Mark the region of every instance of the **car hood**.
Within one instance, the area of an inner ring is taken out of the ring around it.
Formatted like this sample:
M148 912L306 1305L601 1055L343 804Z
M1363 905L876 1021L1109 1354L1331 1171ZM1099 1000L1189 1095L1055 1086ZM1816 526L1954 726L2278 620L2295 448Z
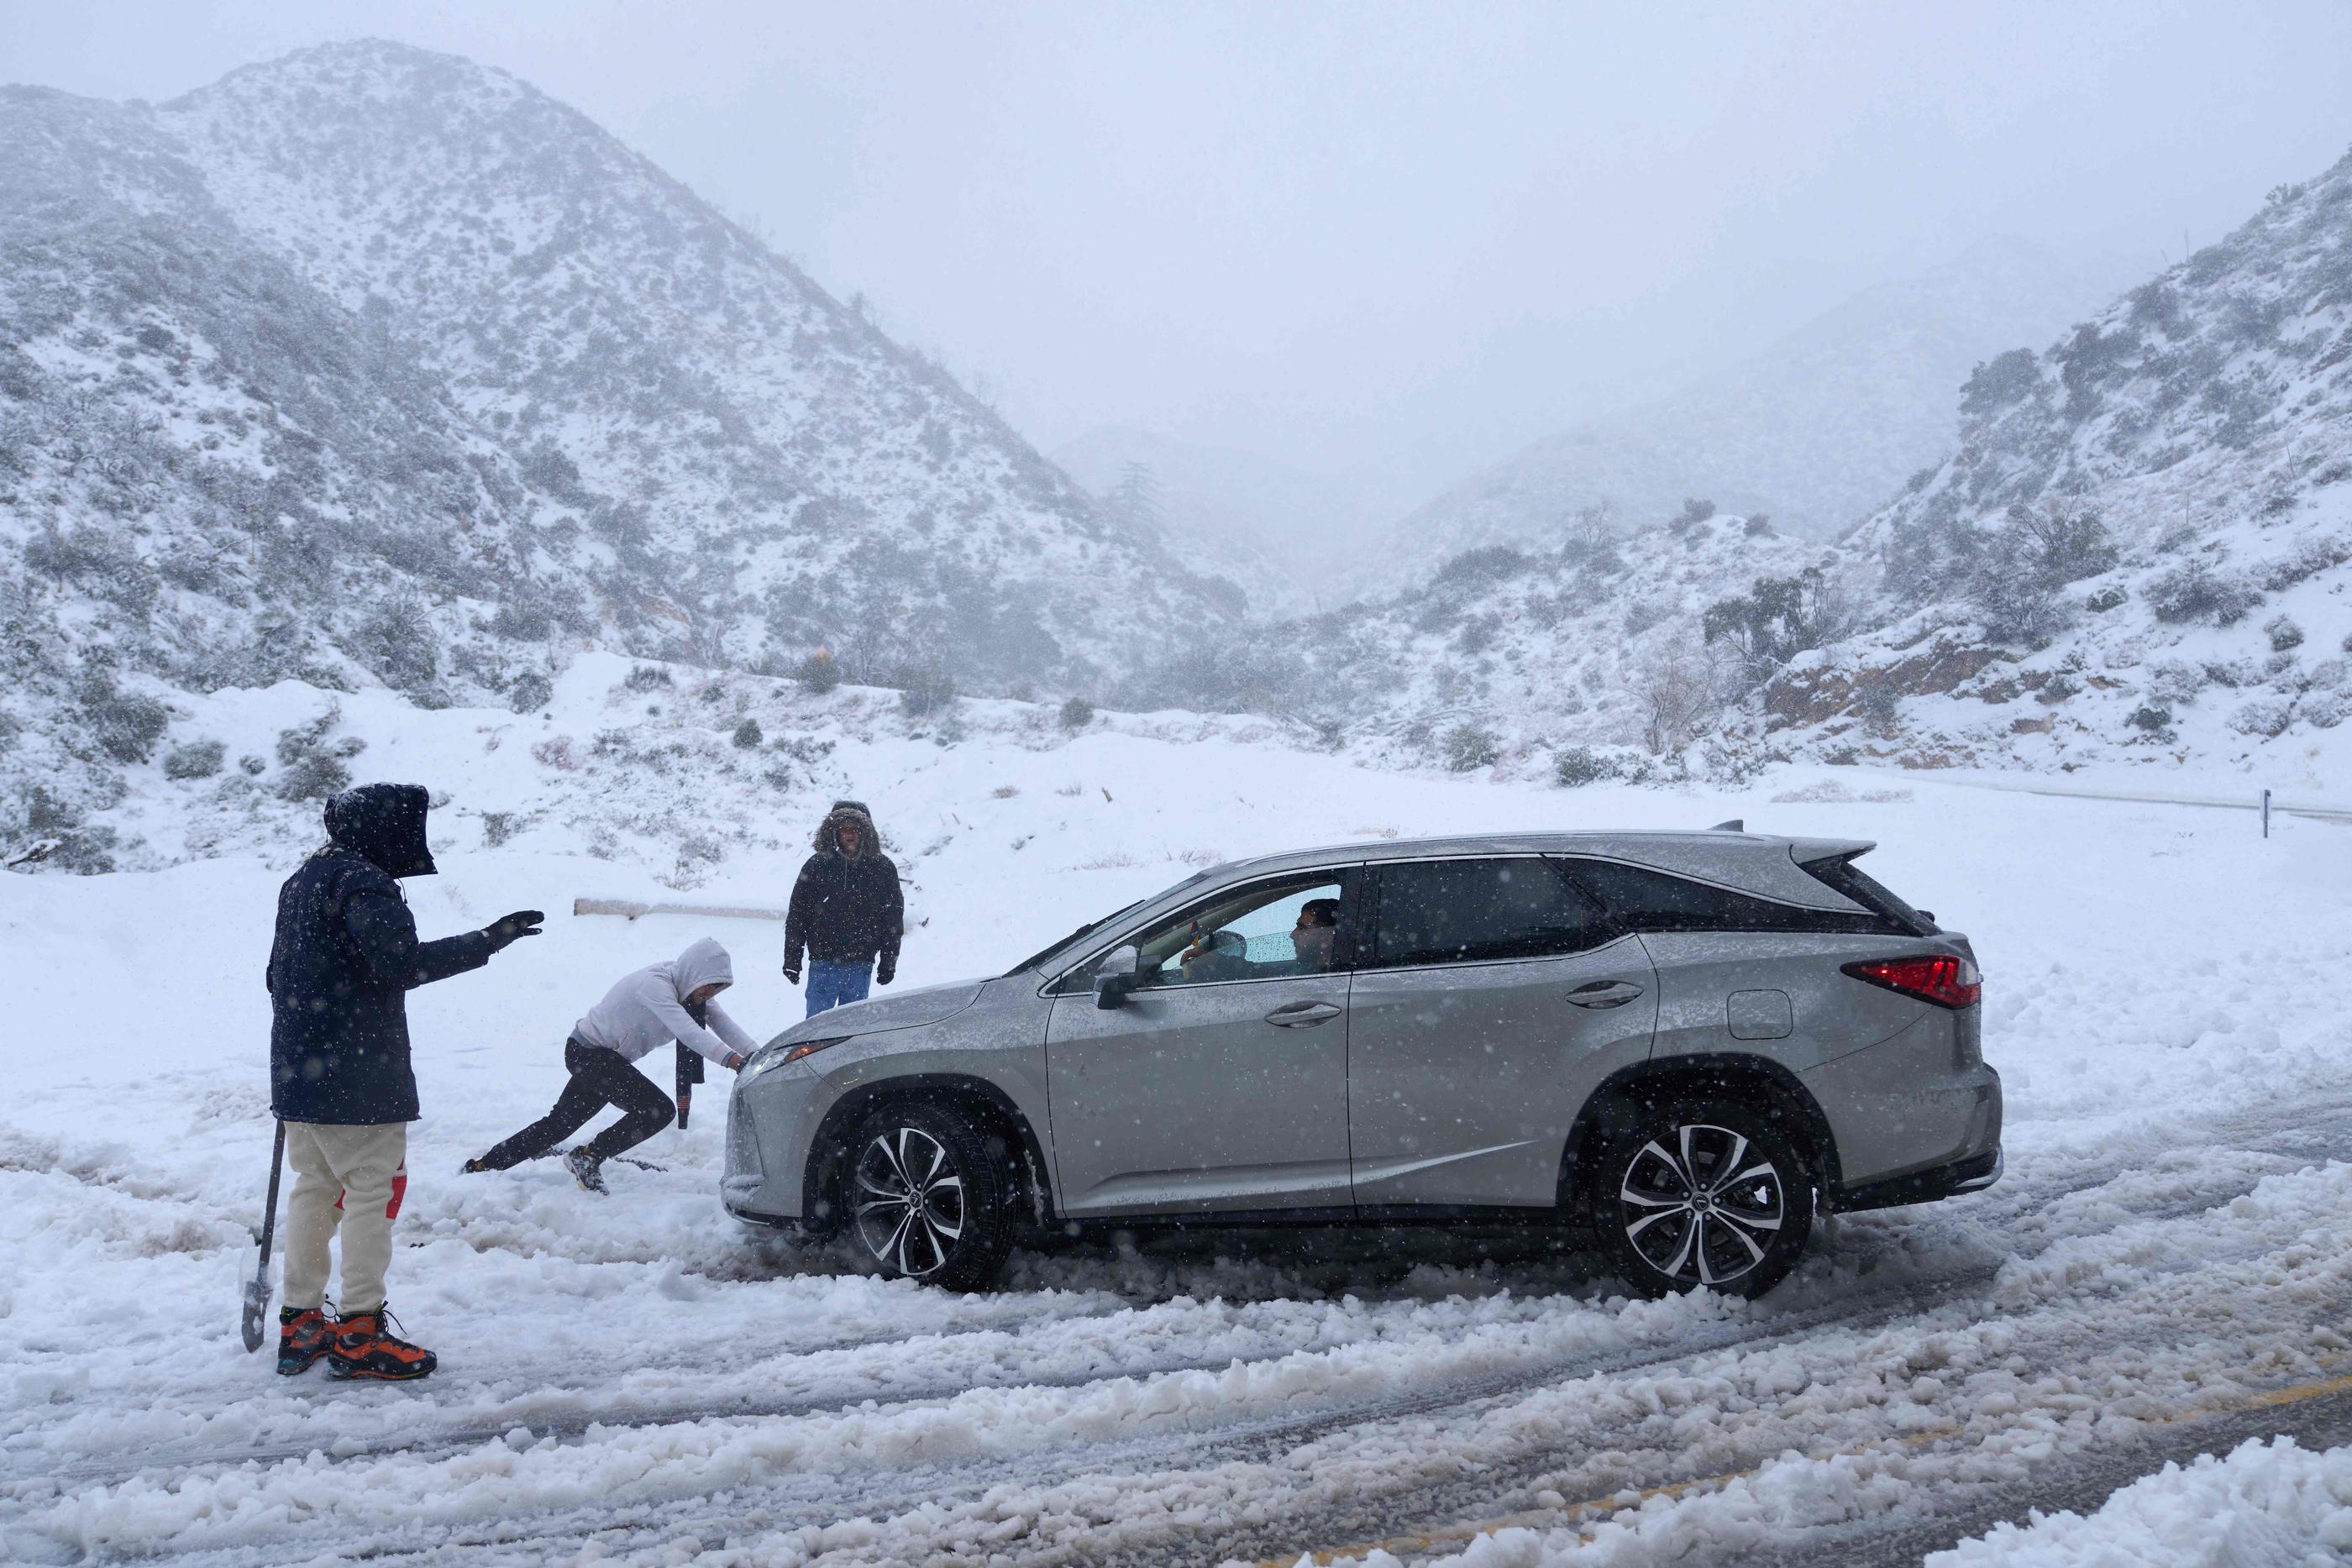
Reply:
M788 1029L768 1043L787 1044L805 1040L864 1035L936 1023L968 1009L978 998L987 981L975 979L924 987L830 1009Z

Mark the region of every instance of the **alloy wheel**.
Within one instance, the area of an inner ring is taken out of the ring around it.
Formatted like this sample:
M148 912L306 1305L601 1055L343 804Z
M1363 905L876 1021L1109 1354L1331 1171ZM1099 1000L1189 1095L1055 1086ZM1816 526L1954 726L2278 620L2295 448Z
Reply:
M1645 1140L1628 1163L1618 1195L1624 1239L1640 1258L1668 1281L1719 1287L1738 1280L1763 1263L1787 1217L1783 1177L1771 1161L1753 1152L1749 1138L1732 1129L1707 1124L1678 1124L1666 1137Z
M868 1140L855 1166L853 1215L860 1239L876 1260L902 1275L919 1279L945 1267L966 1226L967 1211L963 1176L946 1146L919 1127L898 1125L886 1128Z

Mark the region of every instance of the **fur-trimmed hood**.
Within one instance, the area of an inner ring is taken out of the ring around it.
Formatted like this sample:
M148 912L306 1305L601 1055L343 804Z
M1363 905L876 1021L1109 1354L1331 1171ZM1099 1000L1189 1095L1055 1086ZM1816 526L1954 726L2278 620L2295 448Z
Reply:
M813 847L819 853L839 852L838 830L843 823L854 823L861 834L858 859L870 860L882 854L879 835L870 813L863 801L837 800L817 829L813 841Z

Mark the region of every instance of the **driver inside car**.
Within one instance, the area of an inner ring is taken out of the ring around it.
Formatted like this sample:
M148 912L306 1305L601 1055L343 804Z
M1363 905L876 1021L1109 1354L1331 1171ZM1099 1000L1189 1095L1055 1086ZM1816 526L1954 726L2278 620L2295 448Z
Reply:
M1294 962L1281 967L1277 972L1293 975L1321 974L1331 967L1340 902L1334 898L1316 898L1303 903L1290 936L1294 951Z

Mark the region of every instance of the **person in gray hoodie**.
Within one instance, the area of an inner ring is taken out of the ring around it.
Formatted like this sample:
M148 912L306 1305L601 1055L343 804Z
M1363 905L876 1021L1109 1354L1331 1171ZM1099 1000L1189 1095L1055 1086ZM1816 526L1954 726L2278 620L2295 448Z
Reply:
M604 1192L601 1165L669 1125L677 1108L658 1086L632 1063L673 1040L730 1070L739 1070L757 1042L716 1005L715 998L732 984L731 960L719 943L702 937L677 956L625 975L575 1026L564 1048L570 1079L550 1113L463 1166L467 1173L504 1169L550 1153L609 1103L625 1113L621 1119L566 1155L566 1163L583 1187Z

